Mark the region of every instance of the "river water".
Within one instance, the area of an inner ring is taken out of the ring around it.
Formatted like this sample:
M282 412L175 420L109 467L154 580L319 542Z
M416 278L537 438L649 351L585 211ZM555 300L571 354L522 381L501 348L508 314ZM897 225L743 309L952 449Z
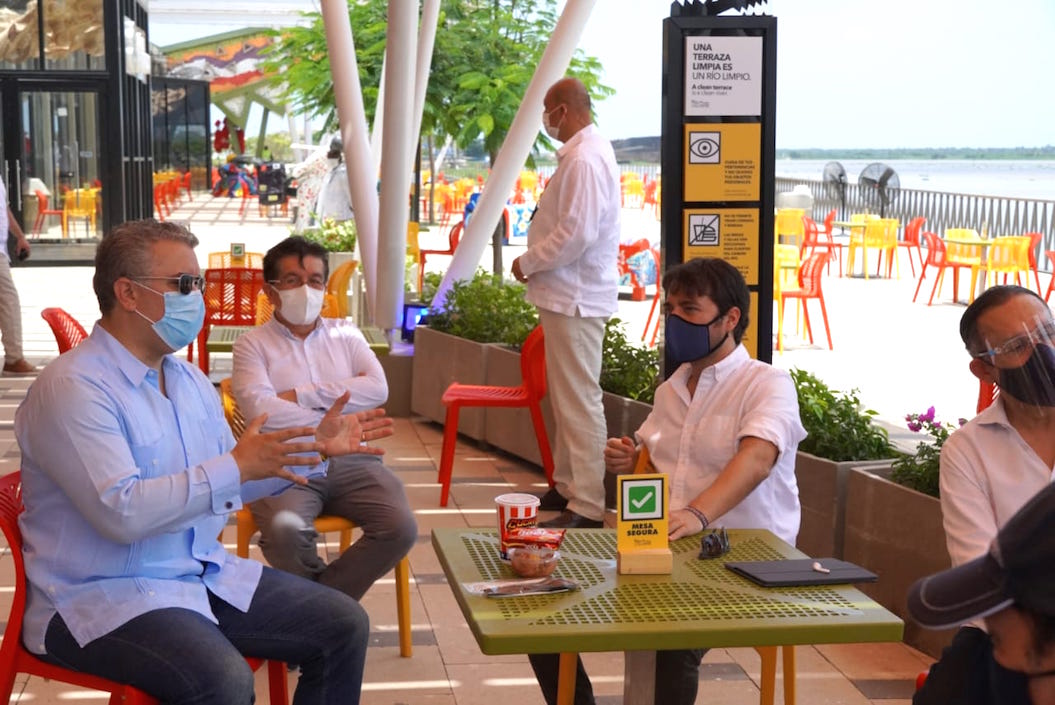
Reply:
M902 188L1030 199L1055 200L1055 161L1021 160L887 160L883 162L895 169ZM804 160L782 159L776 161L775 176L816 180L821 180L824 167L830 160ZM839 160L845 169L850 183L856 183L858 176L866 166L876 160Z

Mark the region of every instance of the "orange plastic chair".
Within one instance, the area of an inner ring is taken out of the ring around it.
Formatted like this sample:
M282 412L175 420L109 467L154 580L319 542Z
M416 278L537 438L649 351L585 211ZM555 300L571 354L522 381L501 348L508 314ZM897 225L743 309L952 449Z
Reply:
M56 307L50 307L42 310L40 314L50 327L57 342L59 354L64 353L81 343L89 336L77 320L64 310Z
M412 629L410 613L409 580L409 560L405 555L395 568L395 576L400 652L401 657L408 658L412 656ZM339 550L342 554L352 544L352 532L357 527L355 523L342 517L327 515L319 515L314 522L315 530L320 534L335 532L339 533ZM236 439L242 435L246 426L244 418L232 393L231 378L224 378L220 384L221 398L226 419ZM243 558L249 558L249 545L251 537L259 530L249 507L244 507L236 512L236 555Z
M1039 277L1037 258L1040 243L1043 237L1042 233L1035 232L1025 234L1030 239L1028 255L1030 268L1034 274L1038 294L1041 294L1041 289Z
M17 518L23 509L19 471L0 477L0 528L7 541L14 566L14 596L0 647L0 702L10 702L16 674L23 673L80 687L110 693L110 703L129 705L155 705L159 701L133 686L50 664L40 659L25 648L22 641L22 627L27 593L24 561L22 551L22 536ZM267 660L270 701L276 705L289 705L285 663ZM264 660L247 658L247 662L255 670L263 664Z
M778 308L778 351L783 353L783 337L782 333L785 302L786 299L800 299L803 303L803 314L809 342L814 343L808 310L806 303L808 299L819 299L829 350L833 349L826 309L821 283L828 256L826 253L817 253L809 256L800 268L798 277L799 287L795 289L781 289Z
M823 250L828 255L827 264L829 273L832 259L831 255L833 251L838 254L838 267L841 275L842 259L842 244L834 242L830 234L830 224L827 234L822 233L816 222L808 216L803 216L803 239L799 257L807 257L819 250Z
M521 362L522 384L516 387L510 387L453 383L445 391L441 400L447 408L438 480L441 485L440 507L447 506L454 460L454 453L458 430L459 412L462 407L493 407L508 408L527 407L530 412L547 480L552 488L554 467L551 449L541 409L541 399L546 395L545 350L543 330L539 325L528 335L521 349Z
M453 256L461 238L463 227L463 221L460 221L450 228L448 235L448 248L444 250L432 249L419 249L418 254L418 292L422 292L423 284L425 263L427 255L446 255Z
M650 248L654 259L656 274L655 291L647 320L643 332L641 340L644 342L647 336L649 329L652 324L653 315L655 315L655 323L651 338L647 344L650 348L655 346L658 335L659 326L662 318L662 312L660 308L661 292L661 282L662 278L659 249L654 248Z
M995 384L979 380L979 393L976 408L976 413L980 412L992 404L998 392L998 388Z
M198 363L201 370L208 376L209 370L208 350L206 345L212 326L253 326L256 321L256 301L264 283L262 270L247 268L220 268L206 270L204 274L205 282L203 294L206 308L205 319L197 340L198 348Z
M1046 303L1054 290L1055 292L1055 250L1046 250L1045 254L1049 261L1053 266L1053 271L1051 280L1049 282L1049 286L1044 296L1045 303Z
M912 275L915 276L914 266L912 254L914 251L922 266L923 259L919 240L921 228L926 223L926 218L922 217L915 217L905 226L904 233L904 238L898 241L898 247L907 249Z
M253 252L246 252L243 257L232 257L230 251L223 251L211 252L208 254L207 269L215 269L235 267L244 267L254 269L263 269L263 253Z
M39 189L34 191L38 201L38 212L33 227L33 232L36 236L40 235L44 221L47 216L59 216L63 227L63 237L66 237L67 232L65 227L66 223L63 209L48 209L49 202L48 195Z
M952 268L954 277L954 300L958 299L958 278L959 270L965 268L970 269L972 286L971 300L973 300L973 285L980 262L967 259L954 259L949 257L944 242L933 233L925 231L922 235L927 248L927 256L923 264L913 300L916 301L928 267L933 267L937 269L934 285L928 302L928 306L932 304L935 293L939 293L946 268Z
M183 175L180 182L183 189L186 193L188 201L193 200L192 195L192 176L190 171L186 171Z

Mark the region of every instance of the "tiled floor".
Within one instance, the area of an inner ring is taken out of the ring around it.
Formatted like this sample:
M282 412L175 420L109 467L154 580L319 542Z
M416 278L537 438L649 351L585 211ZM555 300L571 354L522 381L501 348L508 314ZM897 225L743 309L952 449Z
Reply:
M385 442L387 462L403 480L418 520L421 538L410 553L414 655L408 660L398 655L394 586L390 576L376 585L362 600L371 618L372 632L362 702L372 705L482 705L500 702L504 705L538 705L543 702L525 657L482 655L462 617L428 539L433 527L491 526L494 520L493 496L510 490L543 490L541 471L512 458L467 442L459 444L449 508L439 509L436 472L442 428L419 418L396 419L396 435ZM807 704L898 705L909 702L915 677L932 659L902 644L865 644L798 648L798 702ZM38 314L47 305L62 305L89 328L98 315L91 289L90 268L17 268L15 277L22 299L27 357L40 364L57 354L52 336ZM784 365L809 365L809 357L831 371L863 369L871 323L861 320L860 311L875 291L896 289L907 302L911 295L911 279L866 284L860 280L832 279L825 282L847 295L828 295L833 326L842 326L836 353L802 345L785 355ZM199 254L225 249L230 241L244 241L249 251L263 251L287 234L286 223L233 215L237 202L195 201L198 211L183 209L172 216L190 219L202 243ZM718 649L706 655L698 703L758 703L759 659L751 649ZM31 380L0 377L0 474L18 469L19 456L12 429L13 414ZM19 676L12 702L40 704L105 701L102 693L72 692L63 685ZM622 655L591 654L584 657L602 705L622 702ZM920 331L932 326L923 316L958 317L958 312L918 306L886 312ZM0 556L0 620L7 617L12 591L11 561L5 550ZM621 314L640 330L650 303L646 301ZM262 674L258 686L259 702L268 702ZM225 542L234 550L234 525L225 531ZM326 549L336 551L336 536L330 536ZM867 286L867 296L849 296ZM230 363L222 358L216 360L221 367ZM840 307L847 315L840 323Z

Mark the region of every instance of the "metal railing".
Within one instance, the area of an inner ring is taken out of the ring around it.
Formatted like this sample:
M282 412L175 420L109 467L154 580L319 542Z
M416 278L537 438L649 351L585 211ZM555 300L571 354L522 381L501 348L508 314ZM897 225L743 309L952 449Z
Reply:
M797 184L806 184L815 198L811 217L820 222L831 209L836 209L839 219L848 219L851 213L865 212L882 213L885 217L898 218L903 225L914 217L923 216L927 221L923 229L940 235L948 228L972 228L981 232L985 230L990 238L1039 232L1043 235L1037 252L1039 264L1045 266L1044 250L1055 250L1055 201L918 190L901 188L884 207L874 189L857 184L846 184L842 193L838 187L818 181L778 177L775 181L777 193L791 192Z

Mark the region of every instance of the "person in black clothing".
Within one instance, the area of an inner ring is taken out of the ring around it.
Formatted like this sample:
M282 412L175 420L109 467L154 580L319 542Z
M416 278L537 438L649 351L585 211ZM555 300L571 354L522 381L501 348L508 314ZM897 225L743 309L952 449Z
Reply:
M916 705L1055 705L1055 530L1055 484L1050 484L1030 500L1001 528L988 553L970 562L917 581L909 591L908 612L922 626L935 629L946 628L984 617L986 631L973 627L963 627L937 663L933 665L924 684L912 701Z

